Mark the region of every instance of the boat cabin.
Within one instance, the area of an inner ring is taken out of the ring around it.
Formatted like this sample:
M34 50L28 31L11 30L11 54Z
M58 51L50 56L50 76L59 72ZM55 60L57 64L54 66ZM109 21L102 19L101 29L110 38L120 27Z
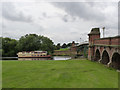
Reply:
M40 57L47 56L47 51L22 51L24 52L19 52L17 53L18 57Z

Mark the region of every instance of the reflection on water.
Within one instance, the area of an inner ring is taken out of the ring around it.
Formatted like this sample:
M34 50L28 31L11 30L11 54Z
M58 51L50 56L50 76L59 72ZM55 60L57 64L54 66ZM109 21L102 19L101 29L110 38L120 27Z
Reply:
M2 60L68 60L72 58L69 56L53 56L53 58L24 58L12 57L2 57Z
M2 57L2 60L18 60L18 57Z
M18 60L53 60L50 58L18 58Z
M68 60L72 58L69 56L55 56L54 55L53 60Z

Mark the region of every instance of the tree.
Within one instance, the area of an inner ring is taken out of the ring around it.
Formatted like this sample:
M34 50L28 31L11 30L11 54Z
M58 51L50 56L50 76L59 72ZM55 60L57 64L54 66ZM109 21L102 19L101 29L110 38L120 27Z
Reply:
M59 42L56 46L56 48L58 51L61 47Z
M17 51L16 47L18 42L18 41L14 39L9 38L5 37L7 38L2 38L2 56L5 57L9 57L18 56L16 55Z
M54 50L54 46L52 40L49 39L49 38L42 36L41 41L41 45L39 49L46 51L50 54L52 54Z
M17 47L19 51L33 51L37 50L48 51L49 54L53 53L54 49L54 46L52 40L49 39L49 38L39 35L39 36L35 34L28 34L30 35L26 34L27 35L23 36L19 39L19 43L18 43Z
M71 47L72 45L72 43L68 43L67 46L67 47Z
M62 48L66 48L68 46L64 43L62 46Z
M39 40L39 36L35 34L30 34L28 35L27 33L26 35L21 37L19 40L19 42L17 46L19 52L20 51L31 51L38 50L40 46L41 42Z
M49 38L42 36L39 35L39 36L35 34L26 34L26 35L21 37L18 41L14 39L8 38L7 37L5 38L0 37L1 40L2 38L2 48L0 45L0 55L2 52L2 56L5 57L12 57L17 56L17 52L22 51L33 51L37 50L48 51L49 54L52 54L54 50L54 46L52 40L49 39Z

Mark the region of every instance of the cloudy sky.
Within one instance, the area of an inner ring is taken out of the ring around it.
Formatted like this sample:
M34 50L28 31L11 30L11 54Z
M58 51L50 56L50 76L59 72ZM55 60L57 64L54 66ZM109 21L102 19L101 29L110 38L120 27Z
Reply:
M18 39L22 36L26 34L33 33L40 35L43 35L49 37L55 44L60 43L66 43L71 42L74 40L76 42L81 42L89 40L87 35L90 31L92 28L97 27L101 28L101 34L102 32L102 27L105 27L105 35L106 37L110 36L114 36L118 35L118 2L71 2L42 2L34 1L32 2L1 2L0 5L1 13L0 20L1 18L0 25L2 25L2 36L5 37L9 37L14 39ZM101 35L102 38L102 34ZM80 39L81 37L81 41Z

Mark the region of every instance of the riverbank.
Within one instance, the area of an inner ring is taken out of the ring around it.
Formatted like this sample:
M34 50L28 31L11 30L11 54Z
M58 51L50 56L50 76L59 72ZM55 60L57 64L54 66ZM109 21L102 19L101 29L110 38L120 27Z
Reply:
M46 61L48 60L42 61L36 60L38 61L2 61L2 79L3 88L117 88L118 86L118 72L116 72L116 70L109 68L106 67L102 64L94 62L92 62L88 60L68 60L56 61L52 60Z
M45 58L24 58L12 57L2 57L2 60L6 61L4 60L11 60L9 61L14 60L48 60ZM51 60L67 60L72 58L69 56L52 56Z

